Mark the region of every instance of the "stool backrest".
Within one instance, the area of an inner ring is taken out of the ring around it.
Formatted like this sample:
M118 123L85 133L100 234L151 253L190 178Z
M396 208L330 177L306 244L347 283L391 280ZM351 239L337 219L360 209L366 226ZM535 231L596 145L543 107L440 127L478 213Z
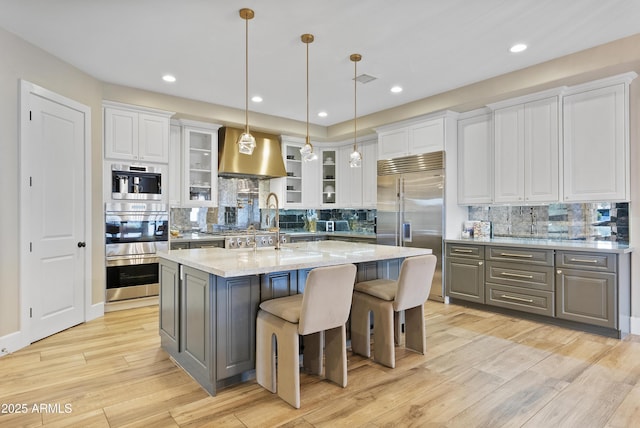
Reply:
M349 316L356 273L356 266L352 264L315 268L309 272L304 289L298 332L300 336L338 327L345 324Z
M429 295L436 266L437 257L433 255L407 257L402 263L397 284L397 289L394 304L394 310L399 311L415 307L424 303L427 299Z

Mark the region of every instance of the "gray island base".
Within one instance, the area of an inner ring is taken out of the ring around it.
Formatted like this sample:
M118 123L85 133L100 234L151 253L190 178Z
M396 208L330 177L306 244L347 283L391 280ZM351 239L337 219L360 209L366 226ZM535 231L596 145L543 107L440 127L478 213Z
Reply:
M350 263L356 264L358 282L379 278L397 278L401 262L407 257L431 253L431 249L385 246L362 243L335 241L318 241L282 245L281 249L240 249L236 250L217 248L178 250L160 253L160 291L159 306L161 347L211 394L215 395L216 389L250 379L254 376L255 358L255 325L258 306L262 301L303 292L307 274L312 268Z

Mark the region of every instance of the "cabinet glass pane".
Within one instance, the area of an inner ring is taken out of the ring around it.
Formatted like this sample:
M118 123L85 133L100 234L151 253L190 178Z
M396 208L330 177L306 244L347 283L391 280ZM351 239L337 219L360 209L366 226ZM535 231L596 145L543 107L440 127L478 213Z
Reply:
M211 171L212 173L212 137L210 133L204 133L189 131L189 196L191 200L203 200L210 201L212 194Z
M336 159L336 151L332 150L323 150L322 155L322 204L336 204L336 167L335 163Z

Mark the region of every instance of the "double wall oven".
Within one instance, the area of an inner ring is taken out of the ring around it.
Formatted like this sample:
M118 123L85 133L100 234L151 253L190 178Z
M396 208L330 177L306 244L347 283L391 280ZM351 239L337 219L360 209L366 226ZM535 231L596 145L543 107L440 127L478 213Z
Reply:
M105 207L106 255L106 298L107 302L158 295L159 285L159 274L157 252L168 250L169 215L165 204L143 202L127 203L108 203Z

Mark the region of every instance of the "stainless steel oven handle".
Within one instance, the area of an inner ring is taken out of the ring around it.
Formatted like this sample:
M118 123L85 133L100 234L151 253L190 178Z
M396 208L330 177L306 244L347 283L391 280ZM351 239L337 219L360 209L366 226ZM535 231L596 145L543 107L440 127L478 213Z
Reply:
M114 257L107 257L106 262L106 267L121 266L134 265L147 264L158 263L158 257L154 255L150 256L144 255L136 255L138 256Z

